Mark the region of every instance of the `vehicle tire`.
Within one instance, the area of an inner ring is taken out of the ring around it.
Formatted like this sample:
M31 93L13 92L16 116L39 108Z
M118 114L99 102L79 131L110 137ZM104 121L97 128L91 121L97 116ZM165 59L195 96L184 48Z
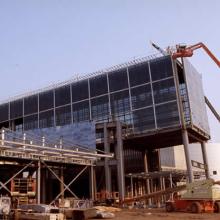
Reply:
M202 209L201 204L198 202L193 202L191 205L191 212L194 213L201 213Z
M171 212L175 211L175 207L173 202L166 202L166 206L165 207L167 212Z
M214 205L214 212L216 213L220 213L220 202L215 202Z

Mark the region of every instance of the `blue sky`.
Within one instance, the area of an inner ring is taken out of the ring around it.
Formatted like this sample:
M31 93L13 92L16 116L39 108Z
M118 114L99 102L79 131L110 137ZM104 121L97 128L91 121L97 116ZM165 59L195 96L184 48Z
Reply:
M0 63L1 85L0 100L50 85L73 77L77 75L88 73L107 67L128 61L134 58L148 55L155 52L149 44L151 39L163 48L180 43L192 44L202 41L209 47L216 56L220 59L220 30L219 26L220 16L220 0L183 0L102 0L0 0ZM205 93L220 114L220 98L218 88L220 80L220 70L202 50L198 50L190 60L197 69L202 74ZM220 141L220 125L210 113L209 118L213 141Z

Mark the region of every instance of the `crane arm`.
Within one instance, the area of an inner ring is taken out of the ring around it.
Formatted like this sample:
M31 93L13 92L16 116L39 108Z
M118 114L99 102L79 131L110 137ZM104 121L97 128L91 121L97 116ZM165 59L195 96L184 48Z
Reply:
M220 116L215 109L206 96L203 98L205 98L205 102L213 114L220 123Z
M190 46L187 46L189 47L177 45L176 47L176 51L174 53L173 51L172 58L175 59L181 57L191 57L193 55L193 51L200 48L203 48L210 57L218 66L220 69L220 62L215 56L207 47L206 45L205 45L201 42L194 45Z

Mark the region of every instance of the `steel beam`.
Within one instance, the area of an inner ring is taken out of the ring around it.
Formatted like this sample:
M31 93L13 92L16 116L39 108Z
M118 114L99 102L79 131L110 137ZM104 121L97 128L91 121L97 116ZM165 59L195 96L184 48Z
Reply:
M71 182L67 185L65 185L65 187L63 191L63 192L61 192L57 195L55 199L50 203L50 205L54 203L54 201L60 197L60 195L67 189L70 191L69 187L82 173L86 170L88 166L87 166L83 168ZM76 195L75 198L78 198Z
M21 173L34 162L32 161L29 163L19 171L15 174L8 180L4 183L3 182L1 187L0 185L0 191L3 185L4 186L5 186L12 180Z
M62 181L52 169L43 161L42 162L48 169L60 182L61 183L67 188L64 189L68 189L69 192L76 198L78 197L73 193L71 189L69 189L69 187L63 182ZM62 195L62 193L66 190L60 191L62 192L58 195Z

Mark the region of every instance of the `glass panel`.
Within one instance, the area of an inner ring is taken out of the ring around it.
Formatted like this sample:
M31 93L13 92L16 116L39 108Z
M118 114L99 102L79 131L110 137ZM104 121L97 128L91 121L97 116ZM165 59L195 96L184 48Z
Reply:
M126 91L118 92L113 94L112 93L110 97L111 99L111 109L113 117L119 115L124 115L130 112L130 106L129 97L129 93L127 89Z
M164 80L153 83L153 90L155 103L159 103L164 102L171 101L176 99L176 90L173 77L170 79Z
M129 75L130 85L131 87L134 86L146 83L150 81L149 72L149 68L148 63L144 63L142 64L137 65L130 67L129 66L128 72L129 70Z
M10 119L19 118L17 117L22 117L23 115L23 99L19 99L21 100L15 100L17 101L10 102Z
M136 109L144 107L151 105L152 105L152 99L151 86L149 85L145 85L143 86L142 86L131 89L131 93L132 107L134 109Z
M154 59L150 61L150 65L152 81L153 81L169 77L173 76L173 72L171 58L170 56L164 56L166 57L162 57L155 59Z
M54 111L52 110L44 112L43 112L39 114L39 127L42 128L49 127L53 127L54 125Z
M72 85L72 101L74 102L86 99L89 97L88 92L88 80L84 80L82 81L77 82L73 84Z
M109 102L107 94L106 96L98 97L100 98L91 99L92 116L92 119L95 120L101 120L108 119L109 115Z
M172 103L168 103L156 106L156 112L157 124L158 128L167 127L177 125L179 125L179 117L177 103L175 102L170 102Z
M136 131L152 130L155 129L155 123L153 107L148 107L150 108L140 109L142 110L133 111L133 118L135 132Z
M70 85L66 85L68 86L65 86L55 89L55 105L56 107L59 106L63 105L68 104L72 101L69 100L71 100L70 93Z
M185 71L187 86L189 101L189 105L191 113L191 123L207 133L208 134L210 134L210 132L207 114L206 106L204 97L204 93L203 89L202 80L201 76L192 64L186 59L184 59L184 63ZM216 94L218 94L218 90L216 90Z
M89 80L90 84L90 96L92 97L104 94L108 92L107 80L107 76L106 74L104 75L97 76L93 78L92 78Z
M127 88L128 88L127 70L128 69L122 69L124 70L119 70L115 72L109 73L108 78L109 76L109 82L110 92L111 92L124 89Z
M56 114L56 126L62 126L60 125L70 124L71 122L71 106L69 105L67 106L66 106L58 108L55 110Z
M90 119L89 102L90 101L85 101L81 102L73 104L73 122L88 121Z
M34 95L32 96L31 96L24 98L24 113L25 115L35 113L39 112L38 111L38 95Z
M36 114L34 115L29 115L31 116L24 117L24 130L29 130L38 128L38 115Z
M39 94L39 110L41 111L53 108L54 106L54 95L53 90L49 90L51 91L46 91L42 93Z
M9 112L9 107L8 103L6 104L4 104L0 105L0 120L1 122L6 121L9 119L9 114L8 116Z

